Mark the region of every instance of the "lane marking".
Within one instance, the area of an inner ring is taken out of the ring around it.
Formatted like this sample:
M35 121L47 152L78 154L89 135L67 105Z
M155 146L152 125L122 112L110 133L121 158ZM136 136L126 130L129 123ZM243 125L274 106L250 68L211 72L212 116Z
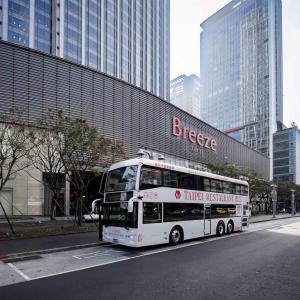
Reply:
M20 270L12 263L11 263L6 264L10 267L24 279L27 281L31 280L31 278L25 274Z
M80 260L83 259L91 258L99 256L111 255L120 253L125 254L124 251L112 250L107 250L105 251L98 251L90 253L81 254L72 256L72 257Z
M209 241L198 241L180 245L175 247L173 246L163 249L150 251L145 253L130 257L126 257L107 262L95 264L90 266L82 267L76 269L65 271L54 273L47 275L32 278L29 280L36 280L65 274L89 269L116 263L134 259L146 256L148 256L165 252L177 250L179 249L206 243L211 241L207 240ZM222 238L228 238L234 236L226 236ZM212 242L217 240L221 238L219 238L215 240L212 240ZM240 234L236 234L236 236L238 235Z

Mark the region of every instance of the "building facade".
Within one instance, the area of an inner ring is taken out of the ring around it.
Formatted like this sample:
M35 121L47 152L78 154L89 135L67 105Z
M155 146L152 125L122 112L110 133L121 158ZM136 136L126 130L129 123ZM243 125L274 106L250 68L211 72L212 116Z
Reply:
M272 158L273 152L273 134L276 130L277 121L282 122L283 115L282 106L282 23L281 0L234 0L202 23L201 41L200 45L201 51L200 57L202 82L203 86L201 97L201 118L215 127L237 139L254 149ZM272 162L270 170L272 171Z
M24 113L22 122L33 125L47 114L50 110L61 110L67 115L84 119L106 137L123 145L128 158L135 158L140 148L149 151L154 158L160 154L164 155L165 161L179 165L199 169L210 163L222 164L227 163L232 163L246 167L253 170L264 179L269 179L269 158L254 150L153 94L126 82L106 74L36 50L6 42L0 41L0 114L6 114L12 108L20 108ZM5 202L11 206L5 208L11 214L26 214L35 215L48 214L44 207L49 207L45 199L46 192L43 183L43 174L36 171L31 177L25 174L16 177L8 184L5 197L12 200ZM66 215L70 212L70 188L66 185L64 194Z
M12 0L0 0L0 39L35 49L64 58L76 63L84 65L109 74L131 83L159 96L164 99L169 100L170 64L170 5L169 0L146 1L141 0Z
M273 141L274 145L273 150L274 154L273 163L273 171L274 181L287 181L292 182L296 184L300 184L300 132L297 126L292 126L294 127L284 129L279 131L275 133Z
M184 74L177 77L171 81L170 86L170 102L175 105L198 118L200 118L200 78L194 74L188 76Z

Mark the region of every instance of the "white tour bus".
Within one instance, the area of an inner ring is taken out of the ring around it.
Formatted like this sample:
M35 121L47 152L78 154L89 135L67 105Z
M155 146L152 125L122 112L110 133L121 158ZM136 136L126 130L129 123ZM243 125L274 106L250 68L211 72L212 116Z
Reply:
M229 234L235 231L239 231L248 226L249 210L248 182L244 181L186 168L143 158L137 158L113 164L109 169L105 186L104 201L102 206L103 212L103 240L128 246L137 247L168 243L176 245L186 240L205 236Z

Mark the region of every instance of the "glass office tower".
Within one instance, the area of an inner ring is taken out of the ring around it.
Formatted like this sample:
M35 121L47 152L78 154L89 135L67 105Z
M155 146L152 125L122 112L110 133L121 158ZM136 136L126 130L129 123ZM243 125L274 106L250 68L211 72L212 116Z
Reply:
M170 86L170 102L178 107L191 114L198 118L200 117L200 89L201 85L200 82L200 78L194 74L188 76L184 74L177 77L171 81Z
M283 130L277 131L274 135L274 145L273 149L274 155L274 162L273 169L274 171L273 176L274 176L273 180L276 182L277 180L282 181L288 181L292 182L296 184L300 184L300 132L297 126L296 127L293 123L291 128L284 128Z
M201 26L203 30L200 37L200 69L202 81L201 108L201 118L210 124L225 132L249 146L272 158L273 134L276 130L276 121L282 121L282 23L281 0L234 0L203 22Z
M153 93L165 99L169 100L170 67L170 0L54 0L0 0L0 39L12 42L58 56L83 65L93 68L124 80Z

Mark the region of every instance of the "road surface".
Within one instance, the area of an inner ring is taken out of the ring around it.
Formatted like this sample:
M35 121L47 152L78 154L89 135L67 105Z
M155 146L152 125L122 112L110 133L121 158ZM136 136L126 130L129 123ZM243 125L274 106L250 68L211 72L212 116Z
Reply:
M0 263L0 299L123 299L270 299L300 299L300 219L288 219L252 224L247 232L239 233L219 238L214 237L194 240L177 247L162 246L143 249L131 249L119 246L109 245L41 255L25 261L15 261L7 263Z

